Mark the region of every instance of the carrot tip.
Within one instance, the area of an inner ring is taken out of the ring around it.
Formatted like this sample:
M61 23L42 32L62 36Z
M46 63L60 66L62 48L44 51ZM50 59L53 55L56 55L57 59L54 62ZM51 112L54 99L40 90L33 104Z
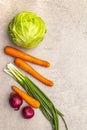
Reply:
M48 61L47 67L50 67L50 63Z
M52 83L51 81L50 87L53 87L54 85L53 81Z

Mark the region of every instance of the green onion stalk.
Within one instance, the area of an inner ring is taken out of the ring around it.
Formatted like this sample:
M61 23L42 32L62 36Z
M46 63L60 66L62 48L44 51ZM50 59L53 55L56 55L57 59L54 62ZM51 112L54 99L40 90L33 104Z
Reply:
M6 69L3 70L10 75L12 77L24 88L27 93L39 101L41 105L40 104L40 109L43 114L50 123L52 127L52 130L59 130L59 118L60 116L65 126L66 130L68 130L68 128L66 122L64 118L64 115L56 108L52 102L39 87L26 76L16 67L12 64L10 63L9 65L8 63Z

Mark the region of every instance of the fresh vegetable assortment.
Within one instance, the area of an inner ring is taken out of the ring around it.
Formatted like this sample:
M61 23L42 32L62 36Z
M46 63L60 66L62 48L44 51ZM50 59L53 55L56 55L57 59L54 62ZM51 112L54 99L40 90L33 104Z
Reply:
M25 71L41 82L50 87L54 85L54 83L50 80L49 80L37 72L33 67L28 64L30 63L26 63L26 61L38 65L45 67L49 67L50 65L50 63L49 62L30 55L22 51L11 46L6 46L4 49L5 54L9 55L13 57L14 57L14 66L12 63L8 64L4 70L4 71L17 81L22 87L25 91L22 90L15 86L11 86L13 91L10 95L9 102L11 107L15 109L15 110L19 110L19 109L23 103L24 100L27 104L27 106L23 107L22 112L22 116L27 119L28 119L32 118L35 114L34 110L35 108L39 108L43 114L50 123L52 127L52 130L60 130L59 123L59 118L60 116L65 126L66 130L68 130L68 129L64 116L56 107L53 103L43 91L32 81L17 68L18 67ZM8 28L9 34L13 42L17 45L21 47L30 49L36 47L43 39L46 32L46 28L45 23L40 17L33 13L28 11L23 11L15 16L12 20L8 26Z
M65 125L66 129L67 130L68 130L67 125L64 119L64 115L58 110L47 96L41 91L39 87L36 87L38 86L34 83L26 76L20 71L12 64L11 63L7 65L6 69L4 69L4 71L14 78L25 90L26 92L40 102L40 107L39 107L42 112L47 119L48 119L52 126L52 129L55 130L59 130L59 121L58 117L59 115L62 119Z
M28 64L24 62L27 61L28 61L33 63L39 65L47 67L49 67L50 63L44 60L39 59L35 57L25 53L17 49L10 46L6 46L4 50L5 53L11 56L15 57L15 61L14 62L16 65L30 74L41 82L49 86L53 86L53 82L49 80L40 74L33 68Z

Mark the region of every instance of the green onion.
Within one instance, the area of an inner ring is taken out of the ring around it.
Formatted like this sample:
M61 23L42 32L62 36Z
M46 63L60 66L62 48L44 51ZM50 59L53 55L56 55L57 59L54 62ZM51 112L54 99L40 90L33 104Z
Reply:
M60 116L65 126L66 130L68 130L68 128L66 122L64 118L64 115L56 108L52 102L39 87L36 87L38 86L34 83L17 68L12 64L11 63L7 65L6 69L4 69L4 71L14 78L25 90L28 94L32 96L39 101L41 105L40 104L40 109L43 114L46 118L51 124L52 128L52 130L59 130L59 120L58 116Z

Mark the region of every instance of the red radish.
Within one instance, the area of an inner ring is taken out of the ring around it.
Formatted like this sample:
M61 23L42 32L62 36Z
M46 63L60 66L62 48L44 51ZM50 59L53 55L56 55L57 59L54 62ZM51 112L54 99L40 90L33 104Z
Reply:
M22 110L22 114L25 119L29 119L33 117L35 113L33 109L31 109L33 108L29 106L25 106Z
M15 93L11 93L9 98L9 102L10 106L16 110L20 110L19 109L23 102L23 100L19 95Z

